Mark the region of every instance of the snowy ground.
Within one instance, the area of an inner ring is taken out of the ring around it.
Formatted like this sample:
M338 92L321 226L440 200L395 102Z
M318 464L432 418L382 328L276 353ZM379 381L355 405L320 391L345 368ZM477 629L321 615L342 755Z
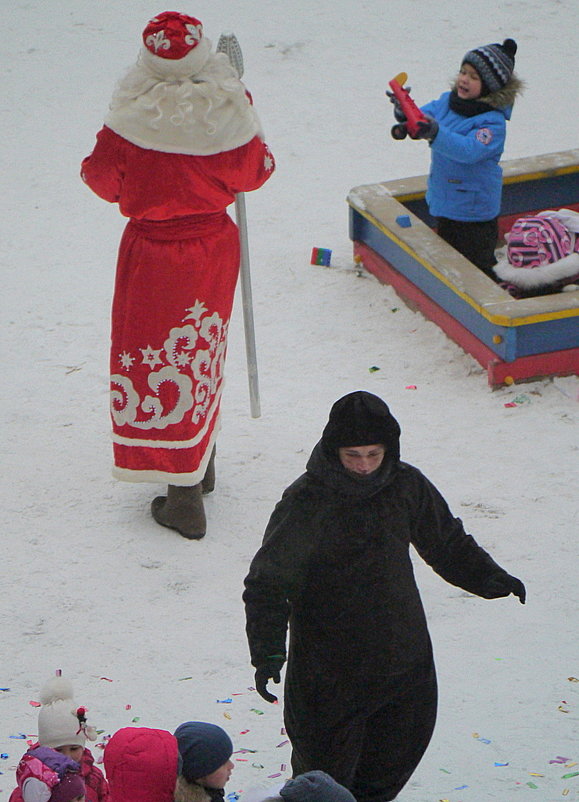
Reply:
M3 583L0 632L0 791L6 799L13 786L15 766L36 726L38 689L57 667L74 680L78 701L89 705L91 721L106 734L128 724L170 728L195 717L219 723L229 731L240 753L228 791L240 791L278 774L288 777L289 746L283 743L281 705L270 707L253 692L240 597L243 578L278 495L302 470L335 398L358 387L382 395L403 425L403 458L417 465L437 484L468 528L498 561L528 584L528 605L513 600L483 601L446 584L422 564L416 565L435 648L441 691L439 720L430 749L399 800L406 802L579 799L579 766L579 684L568 678L579 677L576 486L578 445L576 380L542 381L492 392L481 368L431 324L405 307L392 290L352 270L345 197L353 186L427 172L427 145L390 140L391 112L383 96L388 79L404 68L420 103L443 92L467 49L512 35L519 43L517 70L528 86L509 127L505 159L576 147L578 5L575 0L489 0L479 7L450 0L409 0L225 2L204 0L183 9L201 18L210 39L232 29L242 43L249 85L279 167L264 189L247 198L263 415L258 421L250 418L239 302L233 324L218 459L218 488L206 503L210 527L205 541L191 543L153 523L147 507L160 486L116 484L110 477L107 352L110 301L116 252L123 222L117 211L91 194L78 178L79 162L91 149L116 80L137 54L139 33L149 17L164 9L149 0L14 0L4 13L3 180L2 251L4 521L1 558ZM308 261L312 246L333 248L333 268L312 267Z

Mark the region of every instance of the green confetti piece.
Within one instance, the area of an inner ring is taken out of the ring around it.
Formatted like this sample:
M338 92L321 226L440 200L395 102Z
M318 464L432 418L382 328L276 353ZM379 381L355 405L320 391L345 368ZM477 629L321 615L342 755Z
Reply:
M575 772L574 772L566 774L561 777L564 779L566 779L574 777L579 776L579 771Z
M380 367L376 366L372 366L369 368L369 372L372 373L376 372L380 370Z
M535 783L531 782L527 782L527 786L533 789L538 789L538 787Z
M440 768L440 772L441 771L445 773L450 775L451 773L452 772L443 768Z

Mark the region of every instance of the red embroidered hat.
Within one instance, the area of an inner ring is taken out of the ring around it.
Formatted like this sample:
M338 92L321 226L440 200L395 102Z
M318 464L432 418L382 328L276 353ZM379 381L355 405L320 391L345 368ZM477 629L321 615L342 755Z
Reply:
M144 46L143 53L147 64L156 71L165 75L167 71L176 72L180 75L192 75L199 71L204 65L209 55L211 45L203 35L203 25L198 19L178 12L168 11L156 16L149 21L143 32L142 37ZM180 62L178 68L176 62Z
M166 59L180 59L184 57L200 43L203 35L203 27L201 22L196 18L176 12L164 12L149 21L143 33L143 41L147 49L153 54Z

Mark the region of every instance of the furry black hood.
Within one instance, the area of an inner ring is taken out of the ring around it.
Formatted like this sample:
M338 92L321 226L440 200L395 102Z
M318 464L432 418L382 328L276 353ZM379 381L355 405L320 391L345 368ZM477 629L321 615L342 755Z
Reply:
M324 450L328 455L337 453L338 448L380 444L384 445L390 457L398 460L400 452L399 440L401 428L384 401L375 395L364 391L355 391L339 399L333 406L322 435L322 443Z

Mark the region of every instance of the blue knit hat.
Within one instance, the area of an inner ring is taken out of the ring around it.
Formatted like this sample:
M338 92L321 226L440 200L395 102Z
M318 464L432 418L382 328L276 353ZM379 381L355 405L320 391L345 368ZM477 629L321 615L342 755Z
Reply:
M355 802L355 798L348 789L338 783L326 773L316 770L299 775L295 778L288 781L279 792L284 802Z
M505 39L502 44L495 43L479 47L466 53L461 63L469 63L475 68L488 92L492 94L505 86L511 78L514 70L515 60L515 55L517 51L517 43L512 39Z
M233 751L233 745L231 739L221 727L210 723L202 722L187 722L180 725L174 733L178 743L180 759L180 773L189 783L213 773L228 761Z

